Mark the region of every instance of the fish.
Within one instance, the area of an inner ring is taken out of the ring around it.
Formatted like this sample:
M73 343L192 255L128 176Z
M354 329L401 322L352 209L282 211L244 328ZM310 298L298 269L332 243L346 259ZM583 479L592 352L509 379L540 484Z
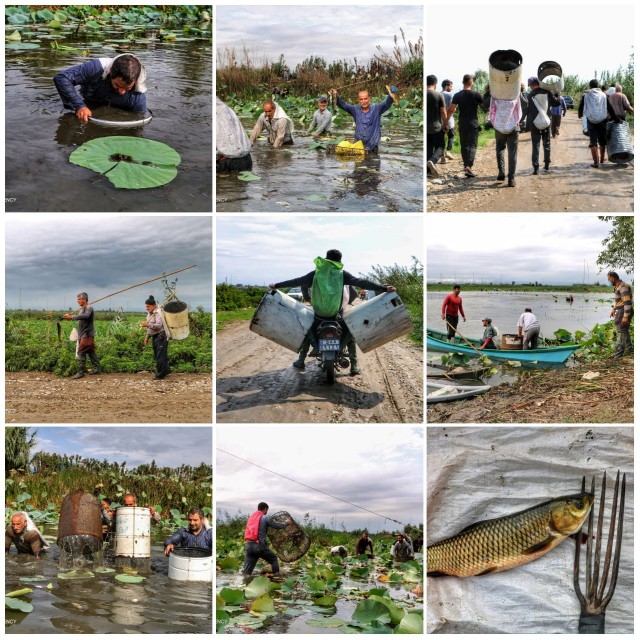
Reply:
M477 576L507 570L530 562L540 557L580 530L593 504L593 494L585 492L553 499L507 516L486 520L470 525L454 536L427 546L427 575L436 577L445 575L461 577Z

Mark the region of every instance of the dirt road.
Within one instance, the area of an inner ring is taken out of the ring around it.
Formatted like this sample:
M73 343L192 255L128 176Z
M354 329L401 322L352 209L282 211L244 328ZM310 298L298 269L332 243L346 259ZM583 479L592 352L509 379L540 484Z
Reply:
M86 376L78 381L48 373L18 372L5 374L5 423L12 424L54 423L58 424L81 423L197 423L210 424L212 420L212 376L208 374L172 374L162 381L154 381L152 373L124 374L102 374L98 376Z
M428 177L427 212L465 212L469 211L526 212L629 212L633 211L633 166L606 162L597 169L589 167L592 161L588 147L589 139L582 132L582 125L576 110L569 110L561 125L559 137L551 139L551 164L549 173L542 170L543 156L540 149L540 175L532 175L531 152L531 135L527 133L520 134L515 188L506 187L506 182L496 182L497 170L494 140L478 151L474 166L475 178L465 178L459 154L445 164L438 164L439 178Z
M216 359L217 423L420 423L423 419L423 351L403 337L366 354L359 353L359 364L362 374L351 378L347 370L338 376L335 385L327 385L323 372L316 366L314 359L308 358L306 370L301 372L293 367L294 353L250 331L248 322L232 324L217 333Z

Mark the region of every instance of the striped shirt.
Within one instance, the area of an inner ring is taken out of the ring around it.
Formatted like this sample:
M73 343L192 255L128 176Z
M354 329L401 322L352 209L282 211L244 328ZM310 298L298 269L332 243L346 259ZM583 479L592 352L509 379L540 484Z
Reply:
M618 285L614 289L614 309L617 311L623 308L624 310L624 317L629 318L631 317L633 308L632 297L632 291L631 286L621 280Z

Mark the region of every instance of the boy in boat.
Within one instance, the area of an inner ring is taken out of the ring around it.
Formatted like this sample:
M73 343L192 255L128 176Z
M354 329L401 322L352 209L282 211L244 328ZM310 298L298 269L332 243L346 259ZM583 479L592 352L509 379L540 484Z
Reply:
M53 81L66 109L71 109L79 119L86 123L92 114L89 104L93 107L106 105L130 111L143 113L147 110L145 93L147 89L145 84L146 70L138 58L129 53L111 58L98 58L85 63L73 66L55 75ZM80 96L75 88L78 84L80 88Z

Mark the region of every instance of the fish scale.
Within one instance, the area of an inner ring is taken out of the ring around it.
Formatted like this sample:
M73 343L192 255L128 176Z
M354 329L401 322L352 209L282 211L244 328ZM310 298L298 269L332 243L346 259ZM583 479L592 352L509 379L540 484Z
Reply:
M473 524L454 536L427 547L427 575L449 575L461 577L474 576L492 572L503 571L529 562L543 555L580 529L591 508L593 497L590 493L581 493L552 500L510 515Z

